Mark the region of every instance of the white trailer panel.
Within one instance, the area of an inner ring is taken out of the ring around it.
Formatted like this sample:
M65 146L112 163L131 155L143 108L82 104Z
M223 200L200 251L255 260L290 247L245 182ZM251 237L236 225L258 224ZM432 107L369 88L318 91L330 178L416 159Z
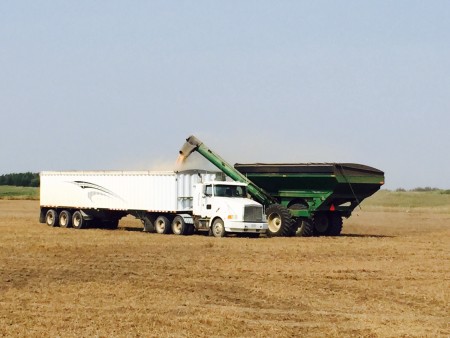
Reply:
M167 212L187 211L192 210L192 203L193 185L202 181L212 181L216 179L217 173L207 173L203 171L191 171L186 172L120 171L89 171L41 172L40 177L41 182L40 195L40 201L41 207L69 207L81 209L139 210Z

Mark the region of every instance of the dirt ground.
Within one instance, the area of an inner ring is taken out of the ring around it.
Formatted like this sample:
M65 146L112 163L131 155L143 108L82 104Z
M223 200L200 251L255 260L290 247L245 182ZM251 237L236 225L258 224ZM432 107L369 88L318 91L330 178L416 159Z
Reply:
M140 231L140 224L135 220L128 218L121 221L120 230L81 230L54 228L38 223L39 201L14 201L0 200L0 336L97 337L193 337L254 336L299 337L450 337L450 213L437 210L405 211L395 209L358 211L344 223L344 235L334 238L214 238L198 235L188 237L147 234Z

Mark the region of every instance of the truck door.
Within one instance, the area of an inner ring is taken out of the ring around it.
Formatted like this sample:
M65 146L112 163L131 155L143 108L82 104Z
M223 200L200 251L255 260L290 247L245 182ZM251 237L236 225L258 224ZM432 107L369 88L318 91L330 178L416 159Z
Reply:
M204 186L203 197L201 203L202 216L205 217L209 218L211 217L213 213L212 209L213 195L213 186L211 185L206 185Z

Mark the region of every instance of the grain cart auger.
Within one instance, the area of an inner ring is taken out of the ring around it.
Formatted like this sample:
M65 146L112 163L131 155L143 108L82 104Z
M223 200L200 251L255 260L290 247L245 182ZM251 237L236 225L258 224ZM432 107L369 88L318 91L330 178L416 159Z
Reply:
M297 228L295 220L291 218L291 213L286 207L279 204L278 200L273 197L263 189L259 187L233 167L217 154L207 147L198 139L194 136L190 136L186 141L179 153L183 160L187 158L192 152L196 151L199 153L228 176L238 182L246 183L248 186L248 191L253 199L265 206L265 213L267 217L269 228L266 233L270 236L290 236L295 235Z
M180 151L180 155L186 159L193 151L197 151L231 178L237 181L247 183L249 192L254 199L265 206L268 225L267 235L272 236L290 236L296 233L301 236L335 236L340 234L343 226L342 217L349 218L353 210L366 198L377 192L384 183L384 172L372 167L360 164L350 163L299 163L277 164L237 164L233 167L212 151L196 138L191 136Z

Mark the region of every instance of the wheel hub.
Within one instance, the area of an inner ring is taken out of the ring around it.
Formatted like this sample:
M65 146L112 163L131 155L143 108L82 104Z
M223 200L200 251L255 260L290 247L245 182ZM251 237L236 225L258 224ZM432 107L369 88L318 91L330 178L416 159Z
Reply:
M181 231L181 223L179 222L177 222L175 223L173 228L174 232L175 233L179 234Z
M270 231L274 233L278 231L279 231L280 228L282 224L282 220L280 216L277 214L270 214L268 218L268 226Z

